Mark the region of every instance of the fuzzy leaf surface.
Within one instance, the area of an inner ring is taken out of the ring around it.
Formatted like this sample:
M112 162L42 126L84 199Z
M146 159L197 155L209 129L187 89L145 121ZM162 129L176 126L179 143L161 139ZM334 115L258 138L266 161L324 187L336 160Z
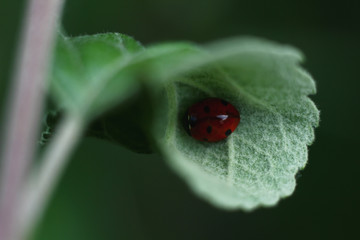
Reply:
M294 48L256 39L237 39L207 46L210 57L194 61L198 68L185 76L181 76L167 86L167 126L164 139L159 144L170 165L183 177L198 195L221 208L251 210L257 207L274 205L282 198L292 194L296 185L295 174L306 166L308 147L314 139L314 127L318 125L319 112L307 95L315 93L315 84L311 77L299 65L303 55ZM180 122L188 107L207 97L216 97L229 101L240 111L241 121L237 129L224 141L213 143L199 142L188 135Z

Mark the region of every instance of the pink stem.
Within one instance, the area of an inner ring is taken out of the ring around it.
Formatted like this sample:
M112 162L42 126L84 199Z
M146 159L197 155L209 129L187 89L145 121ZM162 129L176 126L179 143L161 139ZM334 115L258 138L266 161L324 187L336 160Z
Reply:
M20 46L19 53L15 67L15 71L12 86L12 95L10 96L7 115L7 123L3 140L2 153L2 170L0 186L0 240L12 240L16 226L15 216L19 201L19 195L22 190L25 178L27 175L29 167L35 155L44 102L46 86L46 79L48 75L49 63L51 60L51 54L53 49L58 18L61 12L64 0L30 0L27 10L27 14L25 18Z

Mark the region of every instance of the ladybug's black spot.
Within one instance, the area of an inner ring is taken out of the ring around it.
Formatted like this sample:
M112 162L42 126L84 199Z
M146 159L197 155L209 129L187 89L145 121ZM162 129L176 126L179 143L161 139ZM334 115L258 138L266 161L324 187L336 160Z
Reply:
M226 136L228 136L232 133L231 129L228 129L225 133Z
M221 100L221 103L226 106L228 105L228 102L224 100Z
M204 141L208 141L208 139L207 138L203 138Z
M210 126L208 126L206 130L208 132L206 133L211 133L212 131L212 127Z
M205 112L208 113L210 112L210 110L209 106L205 106L204 109Z

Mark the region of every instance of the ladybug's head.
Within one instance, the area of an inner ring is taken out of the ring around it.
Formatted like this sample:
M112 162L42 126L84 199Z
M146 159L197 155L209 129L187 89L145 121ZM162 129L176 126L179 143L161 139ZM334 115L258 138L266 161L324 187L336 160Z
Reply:
M183 119L182 123L183 121L183 126L188 134L191 136L191 128L194 127L197 121L197 117L188 113L187 111L184 115Z

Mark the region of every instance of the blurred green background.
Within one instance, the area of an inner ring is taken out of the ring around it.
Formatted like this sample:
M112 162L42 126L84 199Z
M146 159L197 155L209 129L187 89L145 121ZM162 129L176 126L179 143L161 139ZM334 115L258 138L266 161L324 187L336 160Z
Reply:
M312 98L321 111L321 123L316 132L316 141L310 148L308 165L299 180L295 193L272 208L262 208L250 213L240 211L230 212L219 210L194 196L182 180L175 175L157 155L142 155L132 153L118 146L95 139L84 139L75 153L35 236L35 240L156 239L330 239L349 239L358 237L360 188L359 174L360 160L358 151L360 130L359 123L360 87L360 30L360 1L275 0L271 1L261 0L130 0L126 1L112 0L68 0L63 15L63 25L70 36L113 31L128 34L145 44L161 41L176 40L188 40L200 43L237 35L253 35L296 46L305 53L307 60L304 65L317 81L318 94ZM12 64L25 2L21 0L1 0L0 7L0 104L3 109Z

